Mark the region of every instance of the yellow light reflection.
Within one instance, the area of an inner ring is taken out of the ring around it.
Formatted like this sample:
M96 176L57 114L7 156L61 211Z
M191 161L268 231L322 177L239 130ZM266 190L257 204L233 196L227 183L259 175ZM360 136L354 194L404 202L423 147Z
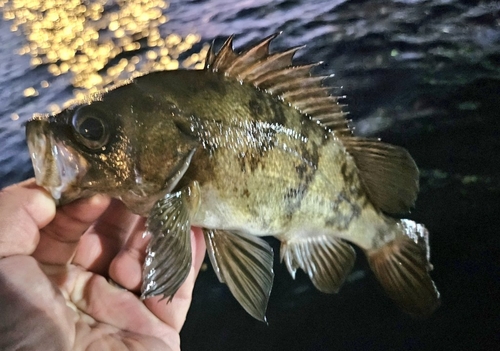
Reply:
M193 54L179 62L179 56L189 50L200 41L200 36L194 32L184 38L174 33L162 38L158 27L169 20L164 14L169 4L162 0L95 0L91 1L79 0L0 0L0 6L5 20L12 21L11 30L23 32L28 43L17 51L18 55L31 55L31 62L33 66L45 65L50 73L55 76L66 74L72 74L72 85L76 88L75 97L80 96L82 92L91 93L134 75L147 73L154 70L177 69L181 67L202 68L208 45L204 46L202 52ZM33 88L29 88L24 91L24 96L29 97L35 96L39 93ZM44 88L49 87L46 81L38 83ZM60 106L52 105L50 110L58 110ZM130 57L136 51L142 53ZM119 59L120 55L127 58Z
M23 95L26 97L33 97L38 95L38 94L37 90L32 87L28 88L23 91Z

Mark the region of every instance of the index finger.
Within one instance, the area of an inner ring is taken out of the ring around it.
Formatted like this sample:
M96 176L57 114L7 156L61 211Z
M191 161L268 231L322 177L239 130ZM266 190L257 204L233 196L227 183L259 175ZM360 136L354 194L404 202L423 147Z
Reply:
M0 191L0 258L15 255L29 255L33 253L39 241L39 230L44 227L54 218L56 210L54 201L46 191L36 185L34 179L28 180L5 188Z
M133 229L140 220L141 222L141 217L130 212L123 203L117 200L112 200L111 204L105 212L93 226L91 229L84 234L79 244L76 254L73 259L73 263L93 272L107 277L110 264L116 255L122 248Z

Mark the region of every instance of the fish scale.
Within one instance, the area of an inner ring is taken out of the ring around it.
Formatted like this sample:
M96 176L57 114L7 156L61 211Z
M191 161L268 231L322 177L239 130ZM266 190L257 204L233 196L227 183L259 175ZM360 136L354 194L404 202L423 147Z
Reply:
M399 306L412 315L427 316L439 306L439 294L430 276L428 233L423 225L399 217L413 207L418 191L418 169L407 151L399 147L353 135L339 96L331 96L319 77L310 72L317 64L294 65L291 58L300 47L273 53L268 50L274 35L236 54L230 37L218 52L209 51L204 69L153 72L98 94L53 116L36 116L27 125L27 138L38 184L47 188L60 205L76 199L102 193L121 199L132 211L147 217L147 228L152 238L148 246L143 275L142 299L161 295L171 300L191 270L190 225L203 228L209 258L220 281L225 283L244 309L254 317L264 321L274 275L272 249L260 236L272 235L281 241L280 256L293 278L298 269L305 271L316 288L327 293L337 293L353 266L356 254L351 243L363 249L374 273L388 294Z

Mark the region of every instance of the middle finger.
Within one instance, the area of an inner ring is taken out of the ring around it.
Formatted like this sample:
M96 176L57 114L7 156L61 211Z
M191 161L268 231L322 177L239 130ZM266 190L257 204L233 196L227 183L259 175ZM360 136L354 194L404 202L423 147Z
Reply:
M93 226L83 235L72 263L77 264L88 270L107 277L110 263L121 249L134 228L141 217L130 212L123 203L117 200L112 200L111 204L106 211Z
M54 219L40 231L40 241L33 255L33 257L43 264L56 265L64 265L70 262L76 251L79 242L82 235L105 210L109 205L109 198L101 195L97 195L90 198L82 199L73 202L58 208Z

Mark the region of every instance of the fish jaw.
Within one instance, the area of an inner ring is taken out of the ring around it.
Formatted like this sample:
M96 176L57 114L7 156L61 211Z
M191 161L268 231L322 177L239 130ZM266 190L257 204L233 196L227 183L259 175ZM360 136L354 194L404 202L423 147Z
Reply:
M57 140L49 127L49 122L42 119L34 119L28 122L26 129L27 143L35 174L36 183L49 191L58 205L62 205L80 197L81 190L78 186L78 182L86 173L89 167L88 162L71 147L67 143Z

